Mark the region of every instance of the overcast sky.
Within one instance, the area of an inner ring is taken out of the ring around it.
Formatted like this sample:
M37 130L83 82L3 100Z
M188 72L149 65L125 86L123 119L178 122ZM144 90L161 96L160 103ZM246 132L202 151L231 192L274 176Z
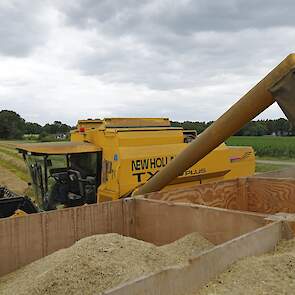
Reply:
M0 0L0 109L13 109L27 120L42 123L60 120L73 125L78 119L91 118L138 116L155 117L164 116L176 120L191 120L206 121L215 119L248 90L287 55L295 49L295 1L226 0L220 1L190 0L79 0L71 1ZM276 105L262 114L259 118L278 118L284 116Z

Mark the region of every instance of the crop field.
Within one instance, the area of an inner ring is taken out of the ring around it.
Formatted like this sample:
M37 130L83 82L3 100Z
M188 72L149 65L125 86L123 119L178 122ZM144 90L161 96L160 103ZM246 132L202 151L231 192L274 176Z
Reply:
M0 141L0 185L3 185L7 187L11 190L17 193L22 194L31 195L31 191L27 183L29 179L26 167L21 155L16 151L15 147L17 143L16 141Z
M265 136L235 136L230 138L225 142L229 145L238 146L252 146L255 151L256 156L266 158L292 159L295 159L295 137L287 137Z

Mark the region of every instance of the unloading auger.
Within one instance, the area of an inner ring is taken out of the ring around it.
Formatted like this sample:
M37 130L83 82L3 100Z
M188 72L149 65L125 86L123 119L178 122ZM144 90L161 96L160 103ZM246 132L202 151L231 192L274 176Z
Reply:
M235 133L246 124L275 102L277 102L291 123L295 126L295 54L290 54L263 79L246 94L208 128L193 141L188 146L163 168L152 178L147 182L136 190L133 195L139 195L157 191L162 189L177 177L181 175L189 168L202 159L225 140Z

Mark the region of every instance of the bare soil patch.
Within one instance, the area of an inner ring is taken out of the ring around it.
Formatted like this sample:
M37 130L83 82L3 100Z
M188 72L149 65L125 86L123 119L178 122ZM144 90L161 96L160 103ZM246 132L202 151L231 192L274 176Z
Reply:
M28 188L28 184L24 181L19 178L13 173L7 169L3 167L0 166L0 185L5 186L10 190L16 193L20 194L24 194L25 192Z
M27 172L27 169L24 161L22 160L24 159L14 157L4 153L0 151L0 161L4 161L5 162L9 165L11 165L21 171L25 173Z

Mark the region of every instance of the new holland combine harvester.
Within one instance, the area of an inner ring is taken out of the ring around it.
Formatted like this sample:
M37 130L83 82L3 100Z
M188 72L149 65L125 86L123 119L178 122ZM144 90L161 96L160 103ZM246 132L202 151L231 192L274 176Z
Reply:
M35 193L38 197L39 205L46 210L55 208L60 205L70 206L114 200L131 195L136 188L145 183L169 163L196 138L195 132L171 127L168 119L118 119L92 120L79 121L77 128L71 135L71 142L61 143L27 144L19 147L29 168ZM249 147L234 148L221 144L202 161L188 169L176 178L166 189L189 186L215 180L231 179L241 176L253 175L255 168L255 161L253 149Z
M117 118L100 120L84 120L78 121L77 129L71 133L71 142L62 143L22 144L18 148L27 164L30 173L38 207L44 210L51 210L63 206L68 207L105 201L115 200L120 198L162 190L167 190L215 181L224 180L253 175L255 170L255 159L253 149L249 147L228 147L223 142L243 126L276 101L280 106L290 121L294 122L295 113L294 94L294 55L290 55L258 84L201 134L197 136L195 132L172 127L168 119ZM36 212L36 206L27 206L28 198L18 200L19 196L9 196L2 194L0 211L3 218L12 215L19 209L28 213Z

